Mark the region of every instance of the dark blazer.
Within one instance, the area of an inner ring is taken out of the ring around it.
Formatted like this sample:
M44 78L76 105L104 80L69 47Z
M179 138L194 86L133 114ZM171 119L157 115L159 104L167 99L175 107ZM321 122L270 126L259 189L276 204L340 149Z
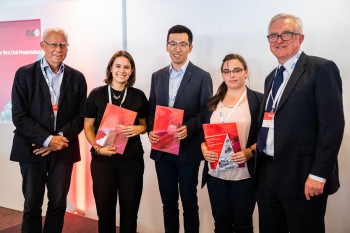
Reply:
M13 122L16 128L14 132L13 144L11 153L10 160L21 162L40 162L43 157L33 154L34 147L32 145L42 146L42 145L49 135L57 135L60 131L69 141L69 147L62 150L50 153L59 153L62 160L68 163L72 163L80 160L80 155L78 135L83 128L83 119L80 114L86 99L87 90L87 86L84 75L80 72L66 65L64 69L64 74L60 89L60 96L59 100L56 127L56 131L54 131L54 115L51 102L49 89L40 67L40 61L19 68L15 75L12 91L12 114Z
M338 173L338 165L337 158L343 135L344 127L344 117L342 99L342 81L336 64L332 61L317 57L307 55L302 53L296 64L295 68L285 88L277 107L274 120L274 175L276 184L276 188L281 194L288 195L300 195L304 193L304 188L305 182L309 174L325 178L327 179L325 186L324 193L331 194L335 192L340 188ZM264 99L262 106L265 106L275 73L275 69L268 76L265 81ZM258 152L256 163L256 177L259 176L260 161ZM261 126L264 107L262 107L260 115L260 121L259 126Z
M200 148L200 136L202 128L202 123L204 114L207 110L208 99L212 94L213 85L211 77L209 73L196 66L189 62L175 99L174 108L183 109L184 113L183 125L187 125L187 139L181 140L180 145L179 158L180 162L193 162L202 160L203 158ZM168 66L152 74L152 77L150 95L149 99L150 103L150 108L148 120L148 131L152 131L156 105L168 106L169 92L169 66ZM151 150L151 158L158 161L164 152L153 150Z
M246 148L247 148L253 145L257 141L258 125L258 120L263 94L252 90L247 87L247 97L251 118L251 124L248 137ZM204 187L207 182L208 178L208 173L209 169L208 166L208 162L206 161L203 169L202 178L202 188ZM252 178L253 176L254 178L254 168L255 160L254 158L250 158L247 162L248 170ZM212 112L210 112L205 116L204 123L210 123L210 119L212 114Z

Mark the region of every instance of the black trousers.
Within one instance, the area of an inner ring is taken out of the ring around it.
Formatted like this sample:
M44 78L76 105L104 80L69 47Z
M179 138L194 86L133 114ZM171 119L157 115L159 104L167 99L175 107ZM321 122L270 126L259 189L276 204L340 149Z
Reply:
M207 186L211 204L212 212L215 222L215 233L253 233L253 222L252 217L254 210L256 201L254 188L253 187L253 182L251 178L237 181L225 180L214 177L209 174Z
M281 195L276 189L276 184L274 181L274 176L273 161L264 159L262 162L257 185L257 200L259 211L259 233L324 233L325 229L324 218L326 210L328 195L324 194L315 197L311 197L311 201L307 201L303 192L299 195L289 196Z
M116 233L116 210L117 200L119 196L120 214L120 233L135 233L137 229L137 216L142 193L143 183L144 163L143 159L122 158L124 159L111 159L105 160L93 159L91 162L91 173L93 181L93 192L96 204L97 212L99 218L98 223L98 228L100 233Z
M21 233L38 233L42 232L47 233L60 233L62 231L67 203L67 195L69 190L73 165L74 164L64 164L59 158L60 154L52 153L44 157L45 158L39 163L20 163L21 174L23 178L22 191L25 199L24 204L22 228ZM45 186L47 186L48 205L43 231L42 228L42 207L45 191Z
M190 163L180 163L177 156L169 154L164 154L161 159L155 162L159 188L163 206L164 223L165 227L165 233L179 233L179 210L178 205L179 193L181 198L183 208L184 224L185 233L199 233L199 220L197 191L198 179L198 174L200 162Z

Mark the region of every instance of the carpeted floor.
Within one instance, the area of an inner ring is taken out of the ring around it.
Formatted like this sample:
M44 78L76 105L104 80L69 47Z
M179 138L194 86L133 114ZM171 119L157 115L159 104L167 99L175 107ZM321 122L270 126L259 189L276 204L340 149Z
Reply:
M4 229L21 224L22 220L22 212L1 207L0 208L0 231L1 233L3 228Z
M92 219L73 214L67 212L65 215L65 221L63 231L63 233L97 233L98 231L97 225L97 221ZM21 233L22 212L14 210L7 209L0 206L0 233ZM117 227L117 233L120 232Z

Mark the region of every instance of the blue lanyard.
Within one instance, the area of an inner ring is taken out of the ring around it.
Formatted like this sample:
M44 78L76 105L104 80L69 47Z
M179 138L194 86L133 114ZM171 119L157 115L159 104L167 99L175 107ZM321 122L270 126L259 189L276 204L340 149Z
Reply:
M58 104L58 99L55 92L54 92L52 84L49 79L44 69L43 63L43 59L45 58L42 58L40 65L41 63L41 69L44 77L46 81L49 88L50 94L53 98L54 99L54 103L52 104Z
M282 94L284 89L287 84L286 80L284 80L282 84L276 94L275 98L273 98L272 93L272 89L269 94L269 98L272 98L273 102L272 108L272 112L275 112L276 107L279 100ZM296 56L293 61L291 65L291 70L294 70L296 64L302 52L303 51L299 51L296 55ZM276 69L276 71L275 76L276 76L278 69Z

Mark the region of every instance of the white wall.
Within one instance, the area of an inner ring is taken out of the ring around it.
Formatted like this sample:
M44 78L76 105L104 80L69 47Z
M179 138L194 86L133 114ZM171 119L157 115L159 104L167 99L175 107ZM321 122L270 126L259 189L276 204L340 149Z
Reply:
M283 11L300 16L304 23L305 40L302 47L307 54L321 56L334 60L340 69L343 80L343 93L346 121L350 120L349 111L350 83L347 78L350 74L348 55L350 51L349 38L350 21L348 15L350 4L349 0L311 0L307 1L295 0L276 1L272 0L261 1L257 0L246 1L224 0L180 0L176 1L156 0L126 0L127 49L134 57L137 69L137 80L135 85L149 95L150 79L152 72L170 63L165 45L167 30L175 24L183 24L189 27L194 34L194 48L190 57L194 63L209 71L213 77L215 90L221 81L219 67L225 54L232 52L239 53L245 57L248 63L250 75L250 87L256 90L262 91L265 77L276 65L276 60L270 52L266 36L268 22L272 16ZM43 28L50 25L56 25L67 29L70 37L70 50L66 62L82 71L87 77L90 91L93 86L101 85L106 64L113 52L122 47L121 0L81 1L50 1L54 3L37 5L38 0L35 5L17 6L0 5L0 21L41 18ZM349 127L346 126L343 142L339 156L341 187L337 193L330 197L326 216L327 232L342 233L350 232L350 225L347 212L350 206L350 170L348 169L350 160L346 153L349 149ZM143 136L146 166L144 178L144 189L139 214L139 232L150 233L163 233L162 209L153 161L149 159L150 148L147 138ZM19 173L17 165L7 161L12 139L12 127L0 125L0 131L4 139L0 140L1 187L9 184L1 181L15 179L11 186L12 193L16 195L20 192L18 183ZM213 223L206 187L202 190L198 189L202 233L213 232ZM87 184L86 189L87 202L87 216L96 217L94 206L91 202L91 187ZM89 154L86 152L83 168L88 170ZM0 195L0 206L4 201L5 191L2 187ZM2 167L4 163L7 168L4 175ZM257 230L257 217L255 213L254 219ZM86 179L90 178L86 172Z
M114 52L122 48L122 12L121 1L107 0L94 1L90 0L83 0L79 1L69 0L4 0L0 2L0 21L8 21L32 19L41 19L41 24L42 30L50 26L56 26L64 28L68 34L70 47L68 53L65 63L83 72L86 77L88 84L88 91L97 86L103 84L105 68L109 59ZM23 199L21 191L21 177L18 164L9 161L9 155L11 149L14 125L10 124L0 124L1 139L0 142L0 188L0 206L22 210L23 208ZM68 205L70 209L84 209L87 216L96 218L96 211L94 201L91 190L91 181L89 168L90 156L88 151L89 147L86 142L84 135L80 134L81 141L82 161L75 166L75 171L80 171L77 178L71 182L77 184L70 189L75 191L69 194L69 200Z
M209 71L213 75L215 91L221 80L219 69L222 58L228 53L232 52L242 54L247 59L250 75L250 85L253 89L262 91L265 77L278 63L270 52L266 37L267 33L267 26L271 17L280 12L291 13L300 16L304 23L305 40L302 48L307 54L321 56L334 60L339 67L343 78L344 104L346 119L349 120L349 81L347 77L350 73L347 57L350 51L350 46L346 41L349 35L350 21L347 15L350 9L350 4L348 0L323 1L273 1L240 1L224 0L210 1L194 0L190 1L182 0L174 1L152 0L145 1L131 0L127 1L127 33L128 49L133 55L136 61L138 72L138 78L136 85L148 93L151 74L156 70L170 63L165 48L167 29L176 24L183 24L189 27L194 34L194 48L190 57L194 63ZM327 232L345 233L350 231L350 225L346 212L350 206L349 199L350 190L349 175L349 159L344 152L350 148L346 143L349 139L349 128L346 127L343 143L339 157L341 182L342 186L338 193L330 197L326 216ZM211 212L206 189L199 191L201 223L201 232L213 232ZM150 201L160 197L158 193L147 192L148 187L145 187L140 211L151 208L161 212L161 205ZM155 222L154 232L161 232L161 222ZM154 170L147 170L146 175L155 176ZM257 230L257 217L256 212L254 216L255 226ZM156 185L149 180L151 187L157 189ZM149 167L153 168L152 161ZM149 144L144 145L149 149Z

